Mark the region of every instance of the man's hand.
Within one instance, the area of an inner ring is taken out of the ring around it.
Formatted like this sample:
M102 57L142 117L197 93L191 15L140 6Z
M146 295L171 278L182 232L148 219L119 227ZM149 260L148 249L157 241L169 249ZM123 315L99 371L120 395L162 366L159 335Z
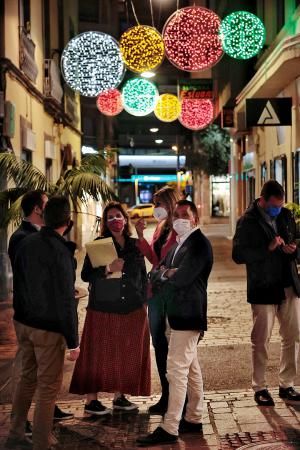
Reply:
M288 254L292 254L296 251L297 245L294 243L290 243L292 244L284 245L283 244L282 249L284 253Z
M285 246L285 242L284 241L280 236L276 236L271 242L268 247L271 252L276 250L279 247L283 245L284 246Z
M80 349L79 347L73 350L70 350L70 352L68 356L67 357L68 360L71 361L76 361L78 358L80 354Z
M113 262L109 264L108 269L111 272L121 272L123 269L124 263L124 259L120 258L118 258L113 261Z
M144 231L147 227L147 222L142 218L138 220L135 225L136 231L139 239L143 239L144 235L143 234Z
M167 270L167 271L164 275L165 277L170 278L176 273L177 269L178 268L175 268L171 269Z

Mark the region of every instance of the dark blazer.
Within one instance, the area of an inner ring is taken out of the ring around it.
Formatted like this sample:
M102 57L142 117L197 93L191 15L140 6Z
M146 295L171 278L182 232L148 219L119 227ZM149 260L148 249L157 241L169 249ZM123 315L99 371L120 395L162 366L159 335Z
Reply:
M279 248L272 252L267 249L269 245L276 235L279 235L288 243L296 240L296 225L290 211L286 208L282 208L281 212L277 218L276 222L278 230L277 234L272 227L263 217L258 208L256 200L246 211L242 217L238 221L233 242L232 258L238 264L246 264L247 274L247 298L249 303L256 304L280 304L285 298L284 288L292 285L299 298L300 294L300 284L296 262L300 249L296 249L295 253L291 255L287 255Z
M75 263L74 256L75 244L71 242L66 242L64 238L48 227L43 227L41 231L24 238L17 251L14 263L14 292L13 297L14 319L23 324L35 328L60 333L65 337L68 348L76 348L78 344L78 328L77 307L75 299Z
M89 283L89 300L88 307L93 310L111 313L122 314L127 314L137 309L141 308L146 301L147 283L147 275L144 258L137 246L137 240L132 238L127 238L123 249L114 241L118 257L125 260L121 278L107 278L105 271L105 267L101 266L94 269L87 254L85 258L81 274L82 280Z
M12 268L14 271L14 262L18 247L22 240L26 237L34 233L38 232L37 228L29 222L24 220L23 220L21 224L17 230L13 233L9 241L8 252L11 263Z
M150 276L153 283L166 299L166 312L171 329L178 330L192 330L207 331L207 286L208 278L212 269L213 259L212 247L209 241L198 228L186 239L176 254L173 263L172 261L177 245L176 243L160 264L158 268L152 271ZM161 277L162 273L161 266L168 268L178 268L176 272L169 280L161 282Z

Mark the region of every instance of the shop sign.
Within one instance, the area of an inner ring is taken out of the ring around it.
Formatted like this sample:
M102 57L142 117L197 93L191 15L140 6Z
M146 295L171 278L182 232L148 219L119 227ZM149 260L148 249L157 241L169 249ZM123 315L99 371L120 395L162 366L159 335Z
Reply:
M286 97L284 98L262 98L246 99L246 121L247 127L254 127L258 126L262 127L269 126L290 126L292 123L292 115L291 111L292 103L292 97Z

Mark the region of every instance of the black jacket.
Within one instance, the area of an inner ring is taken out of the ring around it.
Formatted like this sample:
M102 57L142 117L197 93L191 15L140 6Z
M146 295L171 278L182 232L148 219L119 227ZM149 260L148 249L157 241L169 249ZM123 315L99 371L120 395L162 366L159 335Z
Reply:
M65 337L68 348L76 348L78 344L78 323L75 296L75 263L74 256L75 244L67 241L51 228L43 227L40 232L35 233L25 238L20 245L17 251L14 263L14 287L13 304L15 312L14 319L21 323L34 328L60 333Z
M284 288L292 285L299 297L300 295L300 285L296 262L299 252L298 248L293 255L287 255L279 248L272 252L268 250L269 243L279 234L287 244L295 240L296 236L296 225L291 213L288 209L282 208L281 212L276 220L278 230L277 234L260 213L256 200L246 211L242 217L238 221L235 235L233 239L233 247L232 256L234 261L238 264L246 264L247 274L247 294L248 302L254 304L280 304L285 298Z
M89 300L88 307L93 310L111 313L122 314L127 314L141 307L146 302L147 280L147 275L144 258L137 246L137 240L132 238L126 238L124 250L114 241L116 249L119 258L124 258L124 264L122 278L107 278L105 272L105 267L93 268L88 255L86 255L81 275L83 281L89 282Z
M151 276L152 283L159 286L162 294L166 299L166 313L171 328L177 330L192 330L207 331L207 286L208 278L212 269L213 259L212 247L209 241L198 228L188 237L176 254L173 262L173 256L178 244L175 244L165 258L163 259L158 268L152 271ZM160 282L162 273L161 266L168 268L177 268L176 273L167 281Z
M12 235L9 241L8 252L11 263L12 268L14 271L14 262L15 258L19 245L24 238L34 233L38 232L37 228L29 222L24 220L23 220L20 226Z

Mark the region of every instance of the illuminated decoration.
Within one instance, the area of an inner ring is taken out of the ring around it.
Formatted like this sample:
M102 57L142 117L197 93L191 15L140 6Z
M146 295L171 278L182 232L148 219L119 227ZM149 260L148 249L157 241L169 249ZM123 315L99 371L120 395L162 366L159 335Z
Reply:
M163 37L165 45L166 56L173 65L182 70L190 72L203 70L212 67L219 61L223 54L222 43L219 34L221 21L218 15L209 9L197 6L181 8L169 17L165 25L163 31Z
M65 48L62 55L61 62L62 73L66 82L73 90L78 91L82 96L95 97L101 92L117 87L121 82L123 78L125 69L117 41L112 37L105 33L90 31L78 35L71 39Z
M262 48L264 44L266 36L265 28L263 22L255 15L246 11L238 11L230 14L222 20L220 31L220 36L222 40L223 50L230 56L236 59L248 59L256 55Z
M125 31L120 38L120 50L124 61L127 67L134 72L140 73L150 71L156 68L161 64L164 57L164 43L161 35L155 28L143 25L137 25Z
M105 115L110 116L115 116L122 112L123 108L121 93L118 89L110 89L112 90L105 91L102 93L100 93L98 97L96 102L98 110Z
M127 112L135 116L144 116L149 114L154 111L155 106L159 96L158 91L155 85L150 81L146 79L142 78L134 78L127 81L123 88L122 93L122 97L124 108Z
M203 129L209 125L212 121L214 117L214 109L213 102L209 99L183 99L181 106L181 114L179 118L180 123L185 127L191 130L199 130Z
M167 94L161 94L156 104L154 112L155 116L160 120L164 122L171 122L175 120L179 117L181 110L181 106L178 97L172 94L165 93Z

